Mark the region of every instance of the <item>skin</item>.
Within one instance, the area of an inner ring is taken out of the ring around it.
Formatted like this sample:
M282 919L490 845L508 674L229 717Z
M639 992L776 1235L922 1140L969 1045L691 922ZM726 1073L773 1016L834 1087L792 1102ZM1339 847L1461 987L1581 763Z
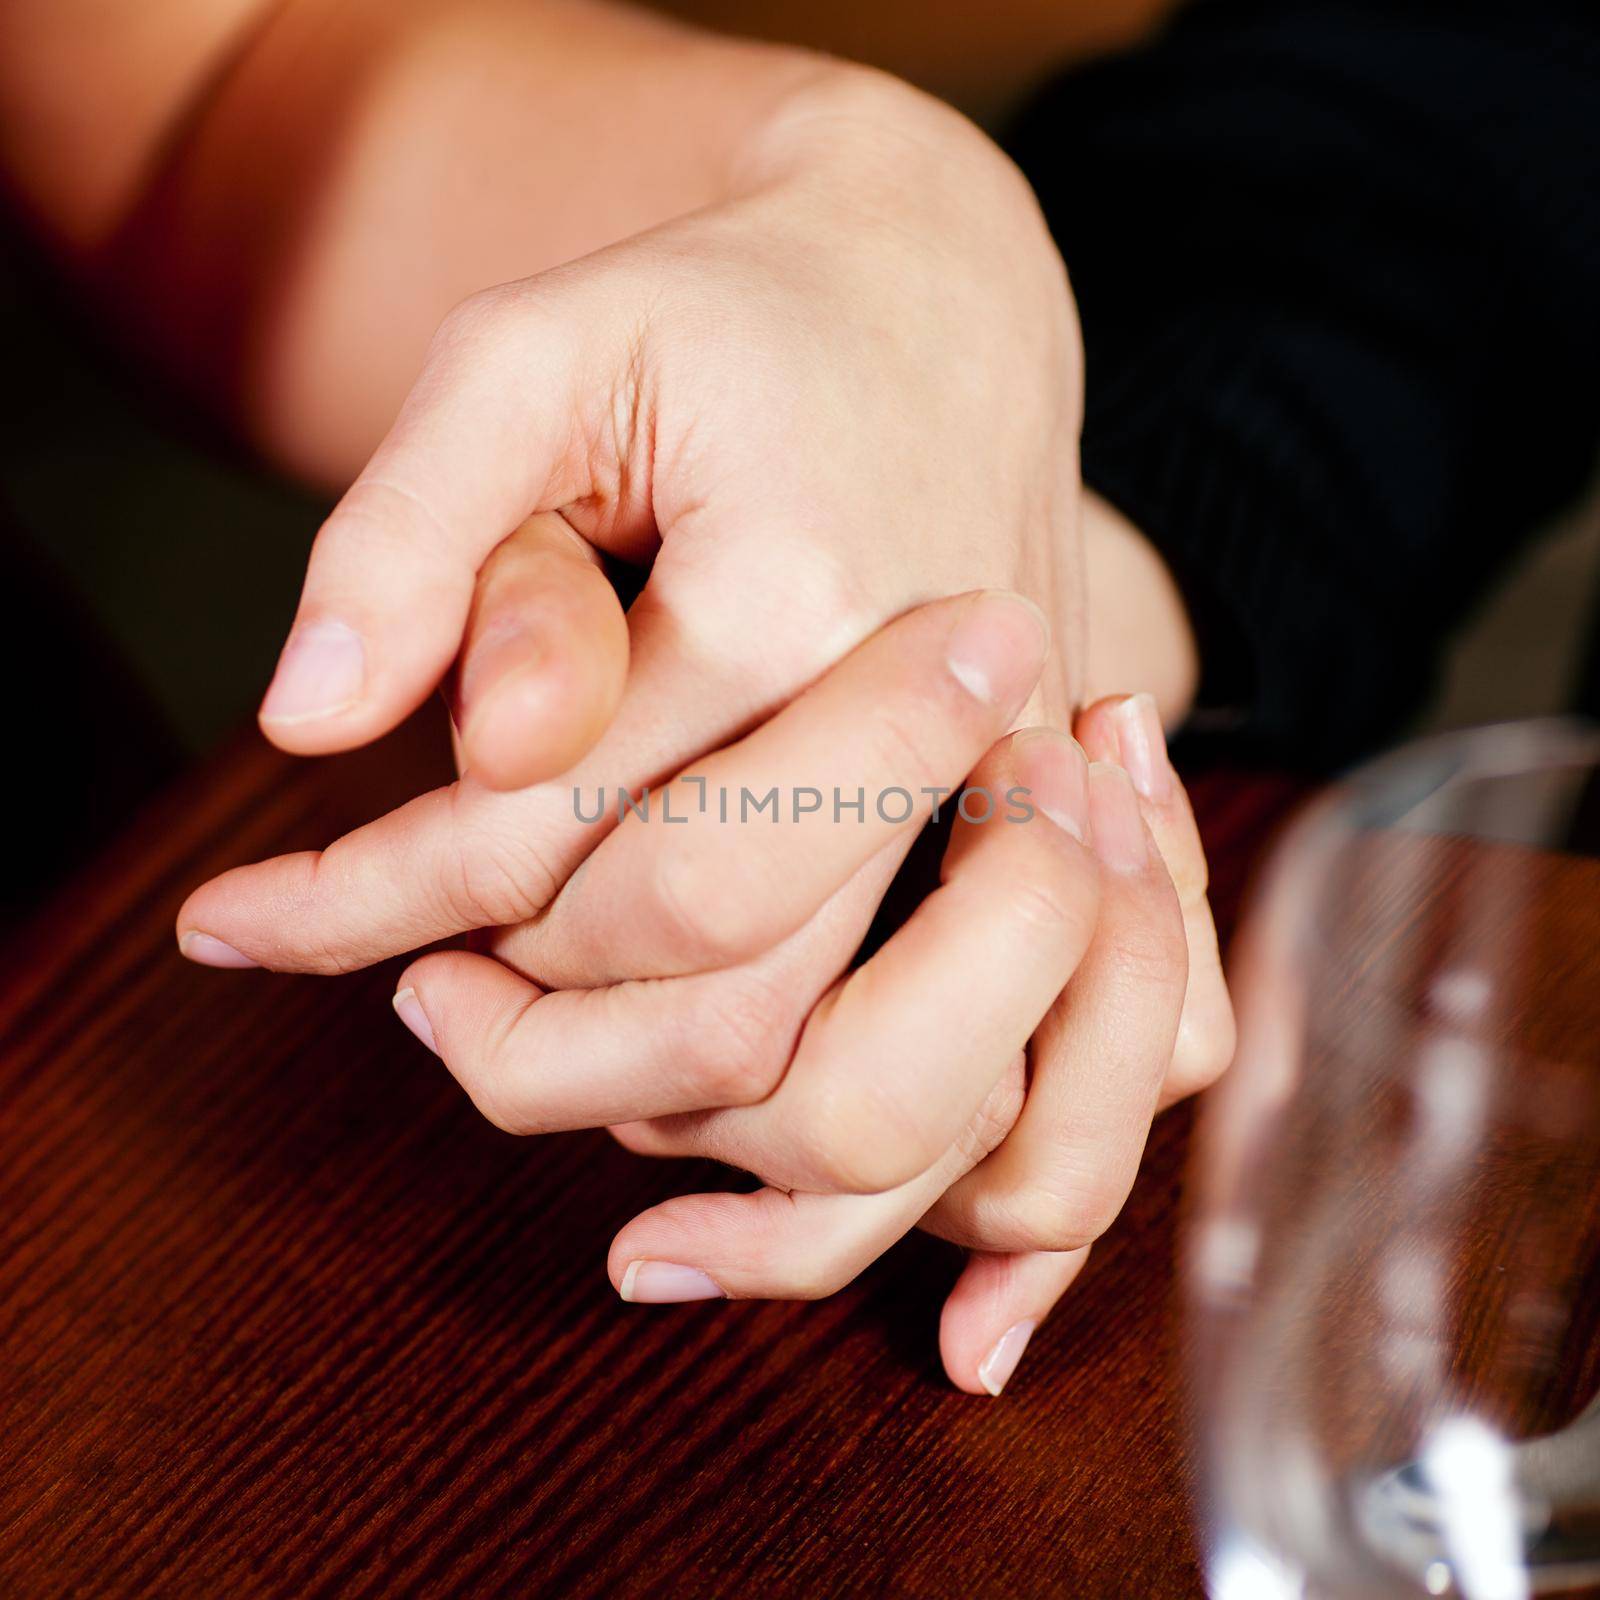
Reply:
M86 0L10 0L4 150L14 186L77 275L175 377L231 411L266 451L313 481L355 480L317 539L298 616L261 722L284 749L320 754L375 738L443 682L454 696L465 776L322 852L244 867L197 891L178 918L185 953L213 963L340 971L469 929L489 929L493 956L432 957L409 974L407 1005L492 1115L526 1129L607 1121L640 1150L718 1150L775 1182L751 1209L719 1196L623 1231L611 1265L620 1290L660 1299L662 1260L729 1293L804 1292L844 1278L921 1217L975 1251L944 1315L946 1365L963 1388L988 1387L1119 1205L1157 1101L1218 1071L1232 1041L1197 854L1151 701L1079 719L1085 744L1141 776L1145 795L1056 736L1011 744L1008 729L1064 726L1087 691L1148 683L1176 715L1193 689L1194 649L1172 581L1134 529L1079 494L1075 458L1081 376L1075 317L1062 268L1020 175L969 123L901 83L795 52L714 38L607 5L305 0L267 12L218 4L102 14ZM804 830L752 841L581 826L571 814L572 784L637 787L714 760L734 772L938 779L1038 762L1083 793L1080 824L957 830L944 886L856 976L843 973L915 828ZM900 1049L966 976L989 1043L901 1079L885 1113L927 1112L899 1138L863 1140L857 1117L819 1117L870 1040ZM524 1056L482 1076L483 1030L515 1016L615 1064L606 1099L531 1105L516 1097ZM101 75L194 39L185 87L97 98L39 90L91 9L107 28L140 29L140 50L94 58ZM978 715L946 659L957 613L1000 629ZM39 103L82 149L123 148L81 168L27 133ZM600 558L648 567L648 582L624 617ZM1107 1095L1071 1066L1086 1051L1118 1063ZM1094 655L1088 606L1130 619ZM729 896L729 852L772 893ZM1044 610L1047 630L1014 601L972 599L975 589L1019 590ZM685 1049L641 1073L661 1038ZM245 227L249 250L215 248Z
M615 1239L608 1268L620 1292L644 1299L827 1295L919 1222L973 1252L945 1310L940 1339L951 1378L975 1394L994 1385L990 1355L1016 1326L1042 1320L1124 1200L1153 1113L1218 1073L1232 1038L1204 893L1204 863L1181 787L1161 767L1156 799L1138 797L1123 769L1105 760L1088 766L1076 743L1048 729L1000 739L978 763L972 780L1000 794L1020 782L1085 835L1039 814L1023 825L956 826L941 888L873 959L794 1009L794 943L748 965L730 1003L704 974L547 994L486 957L460 952L424 956L399 979L403 1003L485 1113L516 1133L610 1121L623 1144L644 1154L711 1156L758 1173L767 1185L753 1194L683 1196L634 1219ZM740 881L767 883L831 847L840 874L864 845L847 826L805 843L783 830L753 830L734 869ZM1078 719L1090 753L1120 756L1123 726L1148 706L1108 700ZM801 700L762 730L765 740L805 751L804 719L823 710ZM725 781L765 782L770 760L735 746ZM926 715L925 740L950 727L953 707L923 692L905 710ZM683 834L631 818L636 836L666 850ZM930 606L876 637L878 646L940 608ZM862 649L849 667L895 678ZM938 643L926 631L899 643L917 653ZM1221 1019L1194 1014L1207 995L1225 1009ZM765 1051L741 1048L752 1022ZM853 759L840 767L853 782L868 764Z

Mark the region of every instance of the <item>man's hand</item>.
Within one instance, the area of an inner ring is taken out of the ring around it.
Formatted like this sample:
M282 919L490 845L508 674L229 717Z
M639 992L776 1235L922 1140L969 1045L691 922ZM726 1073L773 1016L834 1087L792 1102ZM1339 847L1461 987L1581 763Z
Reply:
M1033 1328L1069 1284L1127 1194L1154 1110L1211 1082L1232 1054L1232 1022L1207 901L1200 843L1147 698L1101 702L1077 720L1094 765L1065 736L1037 728L995 743L968 779L938 889L880 952L818 995L806 985L831 922L826 896L868 852L889 850L867 819L725 825L717 800L803 773L825 795L847 774L882 793L881 758L909 745L932 757L935 777L984 726L986 712L938 670L949 608L934 606L894 624L764 729L659 796L649 821L634 815L597 850L575 886L589 937L644 962L663 925L644 885L668 885L712 845L722 868L715 902L694 908L698 929L716 927L723 968L546 994L481 954L426 955L402 976L395 1006L494 1120L518 1133L608 1121L623 1144L643 1154L711 1157L760 1174L767 1186L753 1193L686 1196L650 1210L623 1229L611 1249L611 1277L624 1298L661 1303L712 1296L813 1298L836 1290L919 1221L973 1252L946 1308L940 1340L952 1379L967 1390L998 1392ZM877 678L883 723L899 730L891 746L874 750L870 727L820 747L833 707L863 674ZM818 914L792 938L784 930L811 903ZM641 894L616 892L635 877Z
M547 992L486 955L426 956L403 976L395 1006L497 1123L520 1134L608 1122L635 1151L710 1155L760 1174L770 1186L754 1196L706 1196L667 1203L624 1228L612 1252L613 1277L626 1297L662 1301L710 1294L811 1296L832 1291L921 1219L975 1252L946 1312L942 1345L955 1382L997 1391L1027 1332L1072 1280L1091 1242L1119 1210L1156 1106L1209 1082L1231 1054L1231 1022L1206 901L1203 856L1148 698L1100 704L1078 720L1096 767L1065 737L1040 728L993 745L969 779L979 804L960 807L941 889L859 971L843 975L859 936L848 891L864 877L881 889L920 823L1026 697L1045 642L1030 610L1002 596L972 596L922 608L888 626L767 724L656 794L648 818L633 813L597 847L543 922L500 935L499 951L523 962L567 954L591 986ZM804 792L867 796L861 816L787 812L789 798ZM784 821L741 817L738 796L779 794ZM889 822L874 801L901 793Z

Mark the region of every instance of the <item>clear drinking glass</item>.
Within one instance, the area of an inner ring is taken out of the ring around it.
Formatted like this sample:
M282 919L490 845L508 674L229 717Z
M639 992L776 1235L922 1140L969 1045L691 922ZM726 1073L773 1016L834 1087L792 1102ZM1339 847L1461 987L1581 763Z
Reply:
M1600 1020L1600 730L1547 721L1428 740L1373 764L1331 791L1296 824L1277 851L1235 952L1240 1058L1203 1113L1193 1174L1186 1268L1196 1328L1193 1380L1210 1589L1219 1600L1457 1595L1479 1600L1585 1592L1600 1579Z

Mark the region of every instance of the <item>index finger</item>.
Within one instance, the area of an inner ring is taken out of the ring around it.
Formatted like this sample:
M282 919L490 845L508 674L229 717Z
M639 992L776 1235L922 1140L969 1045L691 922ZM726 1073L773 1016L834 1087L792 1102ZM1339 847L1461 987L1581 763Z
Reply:
M534 510L560 508L586 491L581 451L572 450L570 340L557 336L552 318L537 319L510 290L476 296L447 317L393 428L319 531L310 555L297 615L259 714L263 732L282 748L302 755L352 748L388 731L420 704L442 679L458 652L479 568L488 555ZM508 367L506 349L516 351L515 367Z

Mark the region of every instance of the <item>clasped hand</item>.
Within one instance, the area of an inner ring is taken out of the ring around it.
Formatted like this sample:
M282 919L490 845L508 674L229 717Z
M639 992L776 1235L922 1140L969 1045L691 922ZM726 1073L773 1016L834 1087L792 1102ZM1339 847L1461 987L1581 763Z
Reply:
M941 1350L957 1385L997 1393L1027 1338L1123 1203L1154 1111L1212 1078L1231 1055L1232 1023L1206 902L1204 858L1148 696L1098 703L1067 726L1083 620L1076 519L1077 341L1066 280L1026 191L991 145L920 98L850 81L777 118L729 202L469 303L447 321L399 421L317 538L297 621L261 715L272 738L305 753L345 748L391 727L448 675L464 775L320 851L236 869L196 891L179 914L179 939L194 960L343 972L469 930L488 930L486 951L428 954L406 969L396 1007L495 1122L519 1134L604 1125L637 1152L710 1155L758 1175L759 1191L678 1198L635 1218L616 1236L608 1269L624 1299L826 1295L919 1222L973 1252L942 1319ZM867 961L851 960L919 828L964 785L988 798L955 816L939 885ZM649 581L624 615L600 559L648 565ZM593 798L650 788L654 808L593 821ZM748 814L740 796L827 795L821 809ZM835 816L834 792L866 803Z

